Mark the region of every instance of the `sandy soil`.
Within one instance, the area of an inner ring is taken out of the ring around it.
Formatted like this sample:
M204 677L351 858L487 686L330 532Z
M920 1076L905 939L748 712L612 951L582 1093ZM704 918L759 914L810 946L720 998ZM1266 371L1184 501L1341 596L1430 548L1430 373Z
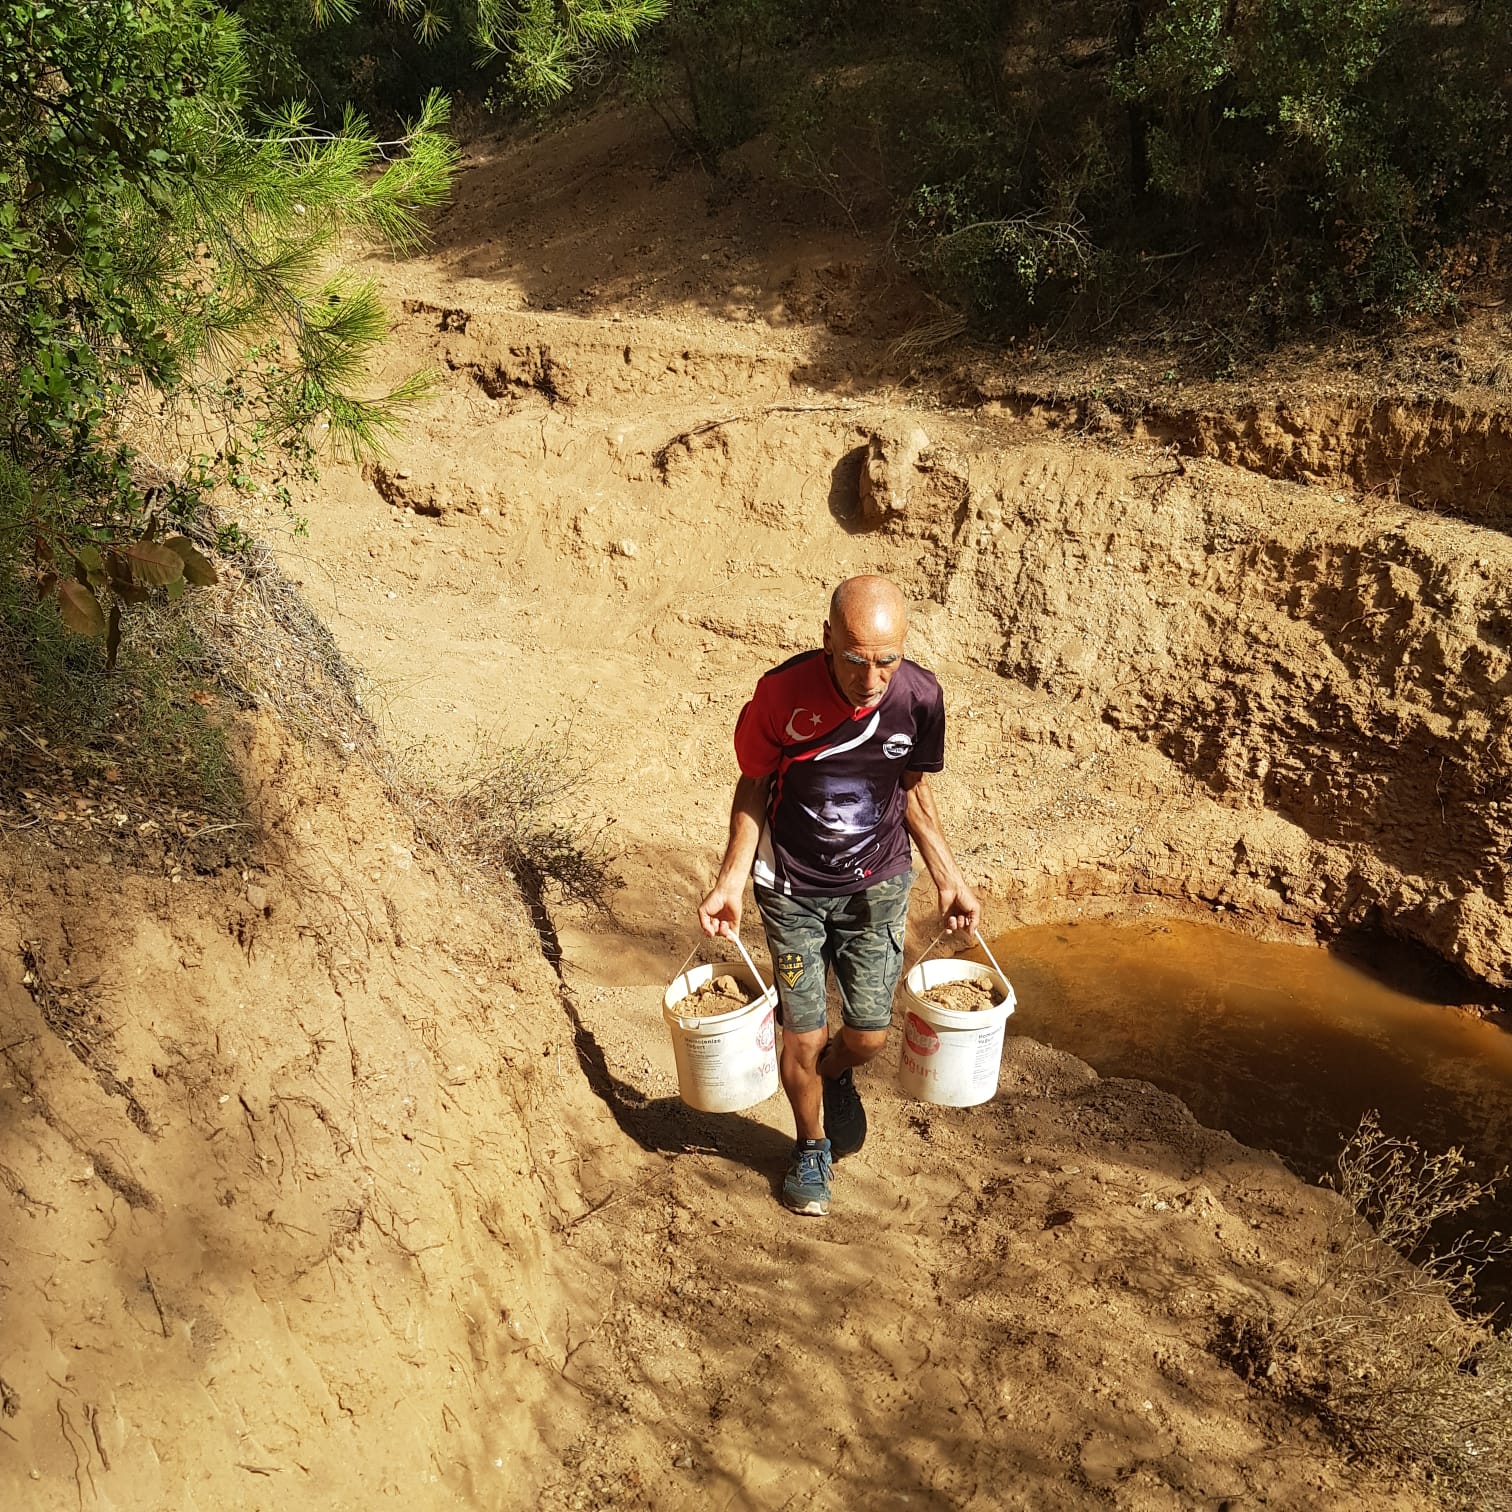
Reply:
M550 975L520 908L500 909L423 850L371 781L246 715L237 724L256 822L252 867L172 879L7 844L0 907L1 1490L24 1507L510 1507L1413 1508L1423 1488L1351 1465L1231 1363L1233 1319L1284 1309L1309 1281L1333 1203L1143 1084L1101 1080L1073 1059L1010 1037L999 1098L972 1111L903 1102L890 1053L860 1076L873 1135L840 1169L830 1221L795 1222L774 1201L792 1134L781 1096L743 1115L696 1115L678 1103L660 993L694 945L693 911L723 842L733 718L764 666L815 641L829 587L855 570L894 573L916 605L911 648L947 685L952 732L941 805L966 867L988 892L993 926L1093 910L1223 910L1238 927L1309 935L1374 913L1493 982L1512 974L1500 814L1458 822L1505 766L1507 735L1481 708L1509 665L1492 589L1512 563L1505 539L1472 523L1088 435L1053 434L991 398L949 408L892 347L930 307L853 238L813 231L810 209L760 178L736 195L673 163L649 125L609 112L551 140L477 145L429 256L369 265L396 311L390 374L430 363L438 393L383 464L331 470L281 555L371 683L371 702L396 742L457 770L503 743L545 738L593 767L589 806L611 821L624 882L609 917L558 909L564 977ZM916 891L911 952L936 932L925 886Z

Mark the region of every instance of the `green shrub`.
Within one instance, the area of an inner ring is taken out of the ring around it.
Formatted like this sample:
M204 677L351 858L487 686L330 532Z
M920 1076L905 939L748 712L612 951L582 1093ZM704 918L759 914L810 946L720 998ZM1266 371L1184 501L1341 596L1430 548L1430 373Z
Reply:
M702 0L695 4L676 5L628 63L630 96L657 115L675 145L694 156L711 172L718 172L723 155L761 131L796 61L794 44L802 34L802 9L796 0Z

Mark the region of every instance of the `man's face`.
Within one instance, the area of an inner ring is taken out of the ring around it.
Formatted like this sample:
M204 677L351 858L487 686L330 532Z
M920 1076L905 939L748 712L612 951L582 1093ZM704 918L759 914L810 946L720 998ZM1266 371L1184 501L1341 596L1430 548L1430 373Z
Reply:
M857 631L842 623L835 625L826 622L824 629L824 647L835 683L846 700L856 709L871 708L879 702L903 658L903 630L876 626Z

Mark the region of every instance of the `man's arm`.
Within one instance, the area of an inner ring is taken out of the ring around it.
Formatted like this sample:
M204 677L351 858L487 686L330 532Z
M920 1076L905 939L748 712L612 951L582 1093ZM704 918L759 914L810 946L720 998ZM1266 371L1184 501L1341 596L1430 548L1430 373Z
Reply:
M902 775L906 795L905 826L921 854L939 894L939 910L948 930L976 931L980 920L981 905L962 874L945 837L927 774L909 771Z
M737 783L732 804L727 846L716 884L698 908L700 926L707 935L735 937L739 932L745 887L751 871L765 815L769 777L755 778L742 776Z

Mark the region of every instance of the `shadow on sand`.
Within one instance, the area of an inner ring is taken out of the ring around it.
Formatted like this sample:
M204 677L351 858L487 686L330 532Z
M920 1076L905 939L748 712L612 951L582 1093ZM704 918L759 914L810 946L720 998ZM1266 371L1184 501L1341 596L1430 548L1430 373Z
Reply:
M586 1025L568 993L562 993L562 1001L573 1030L574 1047L578 1063L592 1090L605 1104L619 1128L643 1150L666 1154L713 1153L751 1168L771 1180L774 1197L779 1193L793 1145L792 1138L761 1122L741 1114L699 1112L674 1097L648 1098L638 1089L614 1075L594 1034Z

